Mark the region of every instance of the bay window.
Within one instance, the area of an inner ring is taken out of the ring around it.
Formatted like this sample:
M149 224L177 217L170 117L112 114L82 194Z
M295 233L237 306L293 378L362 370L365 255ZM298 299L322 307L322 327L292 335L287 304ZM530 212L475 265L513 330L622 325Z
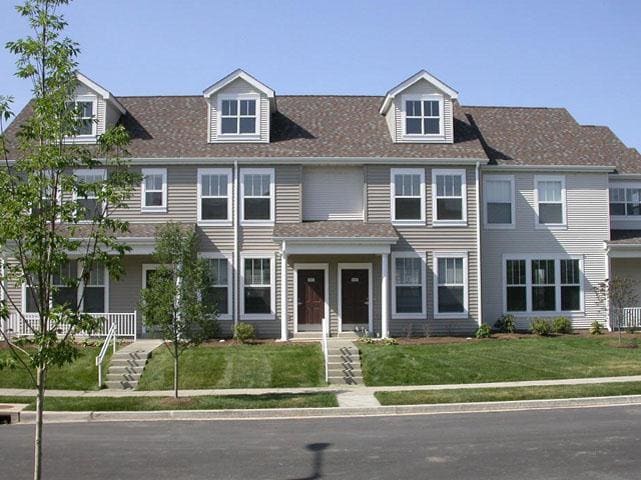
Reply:
M392 255L393 301L393 314L395 318L425 318L425 257L412 252L399 252Z
M425 218L425 200L424 169L411 169L391 169L391 201L392 221L402 223L409 223L424 222Z
M435 316L458 316L461 314L467 314L467 253L451 253L435 252L434 256L435 276L436 280L435 285Z
M204 223L230 222L232 213L232 204L230 197L232 186L230 169L198 169L198 182L197 186L198 206L198 221Z

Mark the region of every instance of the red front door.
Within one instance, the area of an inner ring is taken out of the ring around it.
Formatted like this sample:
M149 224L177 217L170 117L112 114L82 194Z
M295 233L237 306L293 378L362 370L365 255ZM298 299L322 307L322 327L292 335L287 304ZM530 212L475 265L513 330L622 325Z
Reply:
M324 315L325 295L325 286L324 270L313 270L298 270L297 300L298 310L298 331L313 330L321 330Z

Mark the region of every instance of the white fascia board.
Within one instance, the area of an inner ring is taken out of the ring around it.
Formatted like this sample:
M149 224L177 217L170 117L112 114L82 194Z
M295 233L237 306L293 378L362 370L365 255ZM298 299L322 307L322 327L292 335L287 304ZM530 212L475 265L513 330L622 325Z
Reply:
M484 173L492 171L499 172L522 171L534 171L557 172L602 172L609 173L615 170L615 167L606 165L602 166L588 165L491 165L488 164L481 166Z
M389 108L393 99L400 93L418 81L423 79L424 80L431 84L443 93L452 99L458 99L458 92L431 74L425 70L421 70L398 85L387 92L383 103L379 112L381 114L385 114Z
M230 83L239 78L248 83L258 90L265 94L268 98L273 99L275 95L275 91L241 69L237 69L222 79L218 81L203 91L203 96L207 98L215 93Z
M88 88L96 92L103 98L110 103L119 110L121 114L125 114L126 110L114 96L109 91L86 76L79 72L76 73L77 80Z
M488 158L412 158L390 157L161 157L149 158L131 157L127 160L134 165L158 165L164 163L172 164L177 163L182 165L233 164L237 162L241 164L263 164L267 165L282 164L304 164L309 163L315 166L324 165L348 165L381 164L424 165L443 165L474 166L478 163L484 165L488 163ZM104 159L95 159L99 161Z

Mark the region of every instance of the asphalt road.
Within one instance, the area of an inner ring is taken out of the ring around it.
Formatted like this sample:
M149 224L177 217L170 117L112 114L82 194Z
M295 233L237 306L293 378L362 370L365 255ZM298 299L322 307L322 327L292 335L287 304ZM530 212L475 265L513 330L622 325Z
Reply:
M263 421L233 421L53 424L45 426L45 479L151 479L155 480L210 479L452 479L641 479L641 406L475 414ZM0 427L0 480L30 479L33 425L8 425Z

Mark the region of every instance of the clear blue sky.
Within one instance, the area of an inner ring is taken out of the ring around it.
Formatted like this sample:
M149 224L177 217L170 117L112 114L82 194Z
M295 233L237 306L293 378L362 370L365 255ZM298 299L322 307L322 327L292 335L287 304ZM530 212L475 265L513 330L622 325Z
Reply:
M65 9L70 26L69 35L81 44L80 70L117 95L196 94L237 67L242 67L281 94L381 94L423 67L459 91L462 103L472 105L565 106L581 123L608 125L629 145L641 149L641 0L455 1L246 0L240 1L166 0L78 0ZM13 77L14 58L3 49L0 55L0 94L13 94L18 111L29 98L29 86ZM0 44L24 35L27 27L12 9L15 0L2 0L0 7Z

